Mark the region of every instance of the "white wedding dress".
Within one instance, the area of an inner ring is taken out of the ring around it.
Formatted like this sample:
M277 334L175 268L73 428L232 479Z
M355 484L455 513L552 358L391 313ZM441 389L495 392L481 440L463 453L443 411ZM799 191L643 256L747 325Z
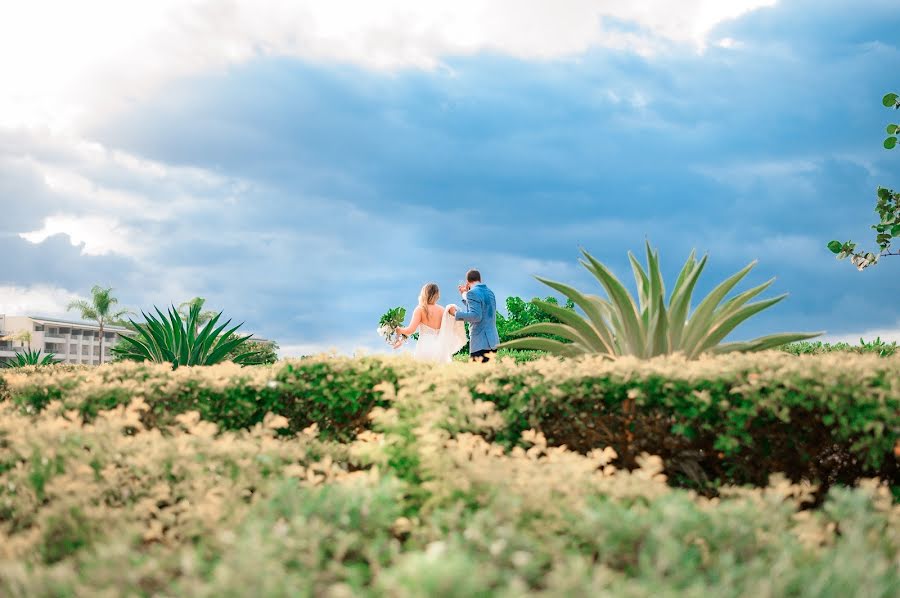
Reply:
M463 347L467 341L464 323L456 320L454 316L449 315L449 305L445 308L439 330L422 323L418 326L419 336L413 353L414 359L442 363L451 363L453 355Z

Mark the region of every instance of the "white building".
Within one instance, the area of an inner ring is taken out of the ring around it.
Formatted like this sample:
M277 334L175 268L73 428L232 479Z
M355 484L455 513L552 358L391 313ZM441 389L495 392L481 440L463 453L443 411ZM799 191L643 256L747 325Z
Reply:
M0 314L0 338L24 331L32 334L30 344L31 350L41 350L44 354L53 353L57 359L65 363L97 365L111 361L112 356L111 349L117 342L120 334L131 334L130 330L120 326L104 325L103 356L100 355L99 325L90 323L35 316L12 316ZM0 340L0 362L7 361L15 356L16 352L28 347L28 342L8 340Z

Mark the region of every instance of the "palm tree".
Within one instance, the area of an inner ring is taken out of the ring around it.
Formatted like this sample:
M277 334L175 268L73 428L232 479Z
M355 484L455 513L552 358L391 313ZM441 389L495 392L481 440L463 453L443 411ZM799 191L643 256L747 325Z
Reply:
M196 305L200 311L196 321L197 333L203 325L217 315L217 312L208 310L206 311L201 311L207 299L200 297L195 297L190 300L180 304L178 310L179 314L185 319L187 319L191 309Z
M0 336L0 340L9 341L18 341L24 345L27 345L28 352L31 349L32 333L26 330L21 330L21 331L1 337Z
M82 319L96 321L99 326L99 335L100 363L103 364L103 352L104 326L108 323L119 323L122 317L133 312L126 309L115 311L111 309L118 303L118 299L111 295L112 288L105 288L95 285L91 290L92 297L90 302L83 300L74 300L68 305L67 310L80 309Z

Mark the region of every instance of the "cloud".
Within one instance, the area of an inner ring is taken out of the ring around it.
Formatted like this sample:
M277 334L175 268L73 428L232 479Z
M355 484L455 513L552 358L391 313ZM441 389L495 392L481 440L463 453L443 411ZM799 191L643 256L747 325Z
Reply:
M675 4L664 0L573 0L559 4L533 0L459 0L449 4L399 0L267 1L264 6L249 0L162 0L140 3L111 0L85 0L76 4L45 0L36 0L7 7L0 28L0 68L5 90L0 96L0 124L66 127L102 117L173 79L218 70L262 56L283 56L318 62L340 62L378 70L409 68L434 69L447 57L490 52L528 60L547 60L579 55L592 48L612 48L652 55L677 43L702 50L711 31L719 24L759 8L773 5L775 0L683 0Z
M860 339L870 342L878 338L887 343L895 342L900 343L900 321L898 321L895 326L891 327L887 326L883 327L871 328L862 329L862 332L843 332L831 334L822 337L822 342L835 343L843 342L855 345L859 343Z
M10 285L0 284L0 314L17 315L65 316L68 303L79 298L76 294L63 288L45 284L39 284L28 286Z
M576 262L583 245L626 280L631 276L626 250L642 251L644 237L660 247L666 280L673 280L691 248L712 254L697 296L756 257L761 261L742 288L779 277L769 296L790 290L791 298L738 329L743 338L781 330L872 329L897 319L896 304L876 298L896 296L898 279L887 262L861 275L823 248L832 235L868 236L872 189L896 176L896 159L879 148L885 112L879 103L883 67L898 55L863 12L829 4L816 9L817 30L798 24L809 4L785 3L729 21L698 14L694 4L660 5L643 16L643 4L573 2L500 12L504 5L461 3L457 14L431 27L419 5L379 4L350 11L347 24L316 4L299 25L292 11L246 14L244 4L165 4L166 18L146 6L132 18L111 4L108 23L123 23L122 36L97 32L98 51L59 94L41 95L34 108L73 97L66 105L86 108L74 130L0 126L0 254L16 256L0 270L0 283L25 286L43 283L85 294L93 283L113 285L126 307L147 309L200 296L259 336L279 340L293 355L327 348L384 350L372 324L389 305L413 305L421 284L433 279L447 292L470 265L480 267L499 297L548 295L533 273L593 290L599 286ZM822 59L833 30L843 29L840 60ZM96 75L120 60L130 65L105 78ZM711 42L701 55L696 30ZM616 35L591 42L597 31Z
M100 217L81 217L62 215L54 215L45 219L43 228L29 232L20 233L20 237L32 243L41 243L52 236L62 234L69 236L72 246L81 246L83 255L103 255L111 253L118 253L123 255L134 256L138 255L139 247L131 240L137 236L137 231L124 226L115 219Z

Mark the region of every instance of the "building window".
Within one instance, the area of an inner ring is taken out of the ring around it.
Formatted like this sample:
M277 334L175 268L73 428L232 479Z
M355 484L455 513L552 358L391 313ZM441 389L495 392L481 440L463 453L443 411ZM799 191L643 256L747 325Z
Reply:
M40 332L44 331L44 326L39 324L34 324L34 331L36 332Z

